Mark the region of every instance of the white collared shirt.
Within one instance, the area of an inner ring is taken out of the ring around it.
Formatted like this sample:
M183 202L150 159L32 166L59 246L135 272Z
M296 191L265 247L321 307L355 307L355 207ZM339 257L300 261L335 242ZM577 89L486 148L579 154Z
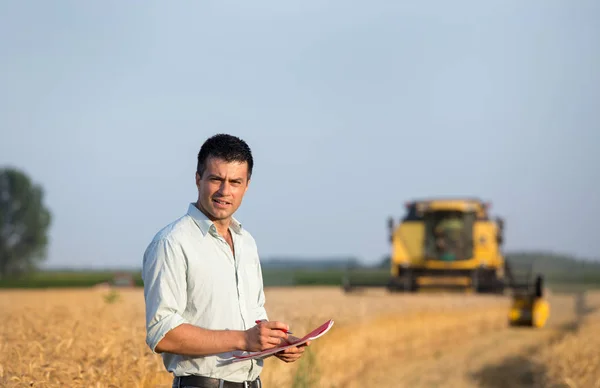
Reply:
M255 320L268 319L264 306L265 301L260 263L256 243L252 236L234 219L230 227L234 245L235 257L226 241L217 232L213 223L191 203L186 214L165 227L156 234L144 253L142 271L146 309L146 342L152 351L168 331L183 323L214 330L246 330L255 325ZM232 352L197 358L167 353L162 354L165 367L176 376L195 374L235 381L254 380L259 376L264 362L253 360L222 365L218 362L220 358L231 359Z

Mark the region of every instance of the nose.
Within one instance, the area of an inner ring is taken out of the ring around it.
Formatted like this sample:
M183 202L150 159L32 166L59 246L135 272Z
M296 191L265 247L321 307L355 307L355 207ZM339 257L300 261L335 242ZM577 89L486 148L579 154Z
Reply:
M222 181L218 191L220 195L226 196L230 194L230 190L231 188L230 184L226 181Z

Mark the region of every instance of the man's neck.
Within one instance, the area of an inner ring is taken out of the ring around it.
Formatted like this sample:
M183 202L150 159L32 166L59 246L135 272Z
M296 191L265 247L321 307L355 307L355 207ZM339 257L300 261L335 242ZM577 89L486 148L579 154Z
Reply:
M229 227L231 224L231 219L226 219L228 220L213 220L213 222L217 231L221 236L226 237L228 237L227 236L229 232Z
M228 231L231 224L231 217L224 220L217 220L213 218L210 214L203 209L198 200L195 204L195 207L199 210L209 219L213 222L217 231L221 236L225 237L228 235Z

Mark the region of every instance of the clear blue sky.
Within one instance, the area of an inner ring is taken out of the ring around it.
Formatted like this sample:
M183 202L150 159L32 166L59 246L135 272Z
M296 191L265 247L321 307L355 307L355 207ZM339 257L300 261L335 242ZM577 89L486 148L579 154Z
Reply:
M422 196L471 195L489 199L507 222L507 250L541 249L599 258L600 186L600 1L455 1L419 2L377 1L365 2L312 0L293 2L270 1L232 2L13 1L0 3L0 164L22 168L47 191L46 201L54 216L47 266L140 266L144 247L161 227L183 214L196 197L194 175L197 151L206 137L218 132L235 133L250 142L257 163L250 189L237 216L258 241L261 257L354 255L370 263L387 253L386 217L401 217L405 200Z

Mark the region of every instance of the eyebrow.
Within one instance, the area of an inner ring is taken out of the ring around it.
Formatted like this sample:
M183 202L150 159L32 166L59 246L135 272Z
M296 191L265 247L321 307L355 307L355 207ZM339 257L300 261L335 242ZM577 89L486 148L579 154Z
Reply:
M240 178L232 178L228 180L231 182L243 182L243 177L238 177ZM211 174L207 177L210 179L211 179L215 178L220 180L224 180L225 179L221 177L213 174Z

